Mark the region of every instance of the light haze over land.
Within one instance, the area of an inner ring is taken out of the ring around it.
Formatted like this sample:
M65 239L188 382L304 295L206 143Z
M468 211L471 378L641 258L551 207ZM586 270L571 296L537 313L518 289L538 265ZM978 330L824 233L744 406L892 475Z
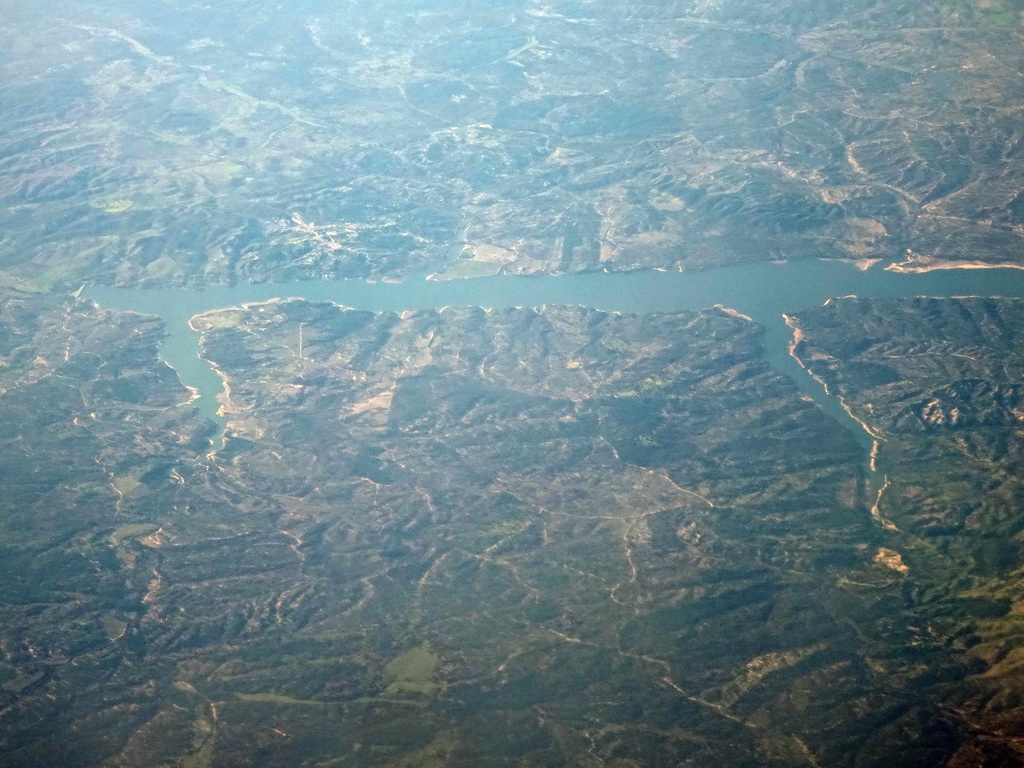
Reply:
M420 768L909 766L1020 766L1021 680L1024 270L1024 51L1020 0L705 2L558 1L47 2L8 6L0 19L0 763L6 766Z

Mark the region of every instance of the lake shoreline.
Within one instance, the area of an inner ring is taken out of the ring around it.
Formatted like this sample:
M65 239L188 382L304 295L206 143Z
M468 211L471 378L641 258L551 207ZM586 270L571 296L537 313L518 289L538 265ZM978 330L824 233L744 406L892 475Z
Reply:
M470 279L432 280L425 273L417 280L396 282L351 280L237 284L200 289L84 287L79 295L107 309L136 312L162 317L168 334L158 350L162 359L175 370L183 385L200 393L192 403L226 435L231 431L221 408L225 382L201 354L200 335L190 326L193 316L214 310L288 300L327 302L358 310L403 312L457 306L496 308L572 305L613 312L643 314L711 309L715 307L763 327L761 359L795 383L799 390L845 428L865 447L863 426L850 416L834 395L824 391L790 355L791 329L785 324L785 315L841 297L888 298L991 296L1024 298L1024 271L1016 267L911 270L888 267L862 270L855 263L820 260L753 262L703 270L671 272L649 271L576 273L565 275L500 275Z

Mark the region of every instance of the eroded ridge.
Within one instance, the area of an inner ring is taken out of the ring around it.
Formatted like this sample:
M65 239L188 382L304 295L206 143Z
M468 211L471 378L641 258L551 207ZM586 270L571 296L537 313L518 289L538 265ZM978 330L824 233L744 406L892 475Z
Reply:
M3 196L9 206L0 269L43 288L84 279L127 285L203 285L291 279L401 279L429 270L442 279L485 275L691 269L736 262L822 257L863 267L881 259L903 273L951 267L1021 266L1020 211L1024 174L1017 159L1019 9L1009 0L895 4L866 0L809 7L805 0L781 0L769 9L747 0L685 6L606 0L585 5L521 0L463 8L354 1L262 9L260 26L236 23L252 13L241 0L224 0L218 14L201 5L178 8L172 24L158 2L115 9L94 1L12 17L0 29L0 49L11 51L0 133L5 136Z
M1020 384L1024 370L1024 355L1018 342L1024 329L1024 301L968 297L956 299L837 300L797 315L808 367L887 438L880 457L886 476L871 510L889 545L878 550L878 559L914 583L933 642L948 642L976 677L951 697L973 732L951 764L964 760L993 764L1017 754L1001 733L1001 723L1020 717L1019 706L1008 703L1018 685L1014 660L1021 641L1017 618L1024 597L1019 590L1019 514L1024 396Z
M537 736L572 722L560 693L594 663L610 670L578 697L591 723L574 761L601 758L635 728L609 708L600 691L627 691L652 715L674 701L694 709L680 732L657 736L658 751L690 755L698 738L712 755L726 742L812 766L822 759L822 745L792 723L765 726L743 704L747 697L784 695L771 681L783 669L807 677L848 631L815 601L859 583L894 589L889 569L867 549L858 515L858 452L842 432L757 356L758 329L744 318L724 310L633 316L570 308L373 313L285 300L203 313L192 321L203 334L203 350L231 382L232 415L228 443L215 459L224 473L259 488L290 488L281 529L301 542L309 588L274 590L274 623L308 634L327 621L341 633L364 633L388 611L388 625L403 627L403 646L443 661L428 678L401 678L391 695L420 696L431 713L439 695L502 713L525 696L534 704L515 721ZM700 638L735 631L742 617L761 612L813 611L818 629L810 635L715 651ZM813 547L843 547L855 555L844 582L816 578ZM443 741L486 725L455 720ZM761 540L782 547L766 559L756 554ZM253 702L235 702L233 717L247 719ZM809 601L809 584L824 592ZM548 681L537 689L539 665Z

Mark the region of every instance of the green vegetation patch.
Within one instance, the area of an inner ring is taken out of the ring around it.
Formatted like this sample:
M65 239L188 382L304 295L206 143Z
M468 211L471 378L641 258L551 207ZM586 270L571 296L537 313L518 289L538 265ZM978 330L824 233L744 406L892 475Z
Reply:
M140 485L140 473L118 475L113 478L111 482L115 489L123 496L128 495Z
M440 659L423 646L412 649L394 659L386 665L386 671L391 680L384 693L388 695L418 694L430 696L437 691L438 685L431 680Z
M17 673L12 677L3 681L0 687L4 690L13 693L20 693L39 680L44 676L44 672L37 672L35 673Z
M105 614L100 619L103 629L108 639L113 642L121 638L127 631L128 623L110 614Z
M110 535L109 540L112 545L118 546L125 540L151 534L157 530L158 526L148 523L143 523L139 524L127 524L119 527Z
M108 197L96 199L90 202L91 207L102 211L106 213L115 214L121 213L130 209L134 206L134 202L128 198Z
M449 764L449 754L459 746L458 734L454 731L444 731L425 747L413 753L388 764L387 768L446 768Z
M306 699L301 699L279 694L264 692L252 694L238 693L235 695L241 701L252 703L266 703L299 706L304 706L321 707L325 706L324 702Z
M220 328L230 328L239 326L244 318L244 311L236 308L217 310L206 312L196 316L196 319L201 321L201 327L205 329Z

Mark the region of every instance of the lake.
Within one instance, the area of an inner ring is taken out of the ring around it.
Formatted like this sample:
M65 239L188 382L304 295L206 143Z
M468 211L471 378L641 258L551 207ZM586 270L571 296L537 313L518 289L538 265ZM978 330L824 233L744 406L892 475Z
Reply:
M203 415L223 426L215 397L223 386L209 364L199 356L198 335L189 328L188 319L195 313L252 302L291 297L333 302L352 308L377 311L392 311L474 305L489 308L579 305L629 314L703 309L720 304L749 316L765 327L763 355L767 362L794 380L801 390L854 434L867 449L872 440L787 353L791 333L781 314L793 313L835 297L991 296L1024 297L1024 271L1015 269L957 269L915 274L886 271L879 265L863 272L847 262L805 259L796 262L744 264L693 272L672 272L586 273L556 276L499 276L447 281L429 280L424 276L397 283L374 283L363 281L317 281L212 286L197 291L178 288L118 288L88 285L81 295L106 308L162 316L169 334L160 347L160 357L175 369L183 382L201 393L195 404Z

